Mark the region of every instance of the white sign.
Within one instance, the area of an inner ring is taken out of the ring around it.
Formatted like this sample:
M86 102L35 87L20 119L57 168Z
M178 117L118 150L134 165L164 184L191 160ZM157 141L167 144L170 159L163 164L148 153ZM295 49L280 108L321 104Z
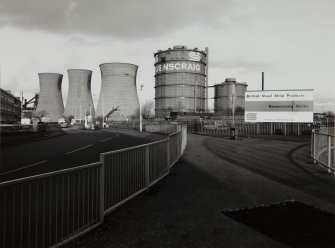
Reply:
M179 70L186 71L196 71L200 72L201 70L200 64L189 62L176 62L178 63L172 62L174 63L168 63L161 65L157 65L155 68L156 75L158 73L170 71L181 71Z
M286 91L255 91L245 92L245 122L313 122L313 90L290 90Z

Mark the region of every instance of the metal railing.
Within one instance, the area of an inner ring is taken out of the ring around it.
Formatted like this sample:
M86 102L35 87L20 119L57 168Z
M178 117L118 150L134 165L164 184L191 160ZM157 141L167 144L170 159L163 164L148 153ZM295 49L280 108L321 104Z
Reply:
M187 132L186 128L181 131L169 135L167 139L134 147L104 153L100 154L100 162L15 180L0 183L0 247L58 247L89 231L102 223L104 216L149 188L168 174L171 168L183 154L187 140Z
M334 155L335 157L334 144L335 138L334 133L334 129L329 128L331 129L325 129L313 130L312 132L311 151L311 155L314 160L315 163L319 163L327 168L329 173L331 172L335 173L335 164Z
M299 135L310 134L312 130L315 126L311 123L244 123L240 122L233 125L230 123L220 126L210 125L202 123L196 123L187 123L187 128L190 133L213 136L230 136L230 128L235 127L238 133L238 134L245 135Z

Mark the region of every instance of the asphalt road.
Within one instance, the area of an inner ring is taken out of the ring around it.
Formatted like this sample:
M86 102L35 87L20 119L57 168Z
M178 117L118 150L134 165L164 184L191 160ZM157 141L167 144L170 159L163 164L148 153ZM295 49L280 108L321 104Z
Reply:
M91 163L99 161L99 155L100 153L148 143L153 140L163 138L163 136L157 135L148 135L136 136L119 133L108 130L92 131L87 131L72 129L65 129L66 135L51 138L24 144L3 148L1 150L0 183L1 182L34 175Z

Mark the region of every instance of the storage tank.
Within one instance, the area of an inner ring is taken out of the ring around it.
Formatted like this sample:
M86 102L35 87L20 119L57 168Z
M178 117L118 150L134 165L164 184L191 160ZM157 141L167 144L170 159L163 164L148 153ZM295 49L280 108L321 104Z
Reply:
M95 116L93 101L91 91L91 85L92 71L83 69L69 69L68 71L69 85L67 98L66 105L64 113L64 116L74 116L75 119L83 119L86 115L90 115Z
M125 63L105 63L100 65L102 82L100 94L96 114L96 116L106 116L110 111L115 110L121 111L128 117L134 116L139 108L139 101L136 88L136 78L138 67L137 65Z
M171 111L184 112L202 112L206 110L206 67L207 63L206 56L206 52L197 50L197 48L189 49L185 46L179 45L164 51L160 50L154 54L155 62L155 113L156 117L166 117Z
M247 83L242 83L236 82L236 78L228 78L222 83L214 85L214 111L216 115L228 116L232 114L233 106L235 106L235 110L234 115L243 115L245 106L245 93L247 89Z
M54 73L39 73L39 78L40 88L39 99L36 111L37 113L43 111L44 111L44 120L52 122L58 122L58 118L62 118L64 111L64 107L61 89L62 80L63 76L62 74Z

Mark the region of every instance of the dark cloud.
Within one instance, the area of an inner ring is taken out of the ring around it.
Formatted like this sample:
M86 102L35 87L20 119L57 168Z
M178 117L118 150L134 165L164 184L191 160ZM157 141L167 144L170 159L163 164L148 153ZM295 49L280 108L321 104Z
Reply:
M45 30L51 32L72 32L97 35L103 35L121 39L126 38L147 38L154 37L160 34L194 25L204 26L208 28L222 27L227 18L234 18L235 14L237 18L241 18L241 14L236 12L239 1L233 0L197 0L187 1L171 0L167 1L157 0L101 0L97 1L91 0L3 0L0 4L0 26L10 25L24 29L32 29Z

